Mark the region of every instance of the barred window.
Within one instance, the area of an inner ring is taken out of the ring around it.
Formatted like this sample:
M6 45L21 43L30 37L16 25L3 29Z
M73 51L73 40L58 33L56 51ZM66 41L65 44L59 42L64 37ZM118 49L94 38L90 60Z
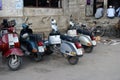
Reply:
M61 7L62 3L62 0L24 0L24 7L37 7L50 8L61 8L62 6Z

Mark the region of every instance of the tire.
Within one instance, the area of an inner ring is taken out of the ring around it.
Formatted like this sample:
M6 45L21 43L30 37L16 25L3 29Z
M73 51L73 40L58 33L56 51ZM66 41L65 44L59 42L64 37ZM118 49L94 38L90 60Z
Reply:
M84 51L87 53L91 53L93 50L93 46L84 46Z
M78 63L79 59L79 57L77 56L69 56L68 59L69 64L74 65Z
M96 36L101 36L102 37L103 36L105 32L103 28L101 26L97 26L92 32L93 35Z
M46 49L45 54L46 55L51 55L53 52L50 47L51 46L46 46L47 51Z
M19 69L21 67L22 63L22 57L15 55L10 55L12 56L8 57L7 62L8 67L13 71L15 71ZM16 61L14 61L15 59L16 57Z
M34 54L33 57L34 61L38 62L42 60L43 59L41 53L37 52L39 53L32 53Z

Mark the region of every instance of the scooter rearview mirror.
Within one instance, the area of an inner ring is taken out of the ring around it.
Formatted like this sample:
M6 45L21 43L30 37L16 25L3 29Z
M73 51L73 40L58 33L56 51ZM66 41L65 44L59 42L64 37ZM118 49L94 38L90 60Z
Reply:
M28 25L32 25L32 23L28 23Z

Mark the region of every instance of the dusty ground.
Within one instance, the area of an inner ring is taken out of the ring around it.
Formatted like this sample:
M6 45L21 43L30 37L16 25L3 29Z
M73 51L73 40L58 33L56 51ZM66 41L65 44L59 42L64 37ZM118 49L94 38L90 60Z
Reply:
M110 40L105 40L107 39L103 40L101 41L103 42L98 42L97 46L94 48L93 52L88 54L86 52L82 58L80 58L79 63L76 65L72 65L68 64L67 60L61 56L60 56L53 54L50 56L46 56L43 61L39 62L38 63L33 61L28 58L24 57L23 62L24 60L23 65L21 69L17 71L10 71L6 65L6 64L1 63L1 60L0 61L0 80L120 80L120 42L119 44L120 39ZM1 56L0 58L1 59Z

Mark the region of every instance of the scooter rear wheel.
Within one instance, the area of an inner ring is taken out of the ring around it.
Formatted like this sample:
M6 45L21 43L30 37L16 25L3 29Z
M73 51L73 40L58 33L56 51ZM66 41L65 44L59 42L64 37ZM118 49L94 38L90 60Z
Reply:
M45 55L51 55L53 52L53 50L51 50L50 46L46 46Z
M72 65L74 65L78 63L79 59L79 57L77 56L69 56L68 58L68 62Z
M41 53L37 52L39 53L35 53L33 56L33 59L37 62L41 61L43 59Z
M8 67L12 70L14 71L18 70L21 66L22 62L22 57L15 55L10 55L12 56L8 57L7 62Z

